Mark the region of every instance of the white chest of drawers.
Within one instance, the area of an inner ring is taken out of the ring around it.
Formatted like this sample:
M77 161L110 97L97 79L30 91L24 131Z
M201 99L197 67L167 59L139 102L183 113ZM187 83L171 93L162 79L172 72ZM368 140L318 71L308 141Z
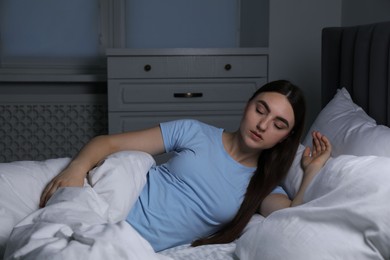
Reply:
M125 131L141 129L157 125L161 122L166 121L185 118L193 118L232 131L237 130L245 104L253 92L268 80L268 55L266 49L238 49L144 49L140 50L128 49L111 49L107 51L108 87L108 117L109 133L117 133Z

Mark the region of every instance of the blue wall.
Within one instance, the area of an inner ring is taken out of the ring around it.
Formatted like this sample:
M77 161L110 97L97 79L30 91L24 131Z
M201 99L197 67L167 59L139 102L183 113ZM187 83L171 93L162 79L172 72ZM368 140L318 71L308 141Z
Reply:
M189 0L126 0L127 25L126 32L127 30L126 46L132 48L204 48L229 47L237 47L239 43L238 35L239 25L239 0L199 0L195 1Z

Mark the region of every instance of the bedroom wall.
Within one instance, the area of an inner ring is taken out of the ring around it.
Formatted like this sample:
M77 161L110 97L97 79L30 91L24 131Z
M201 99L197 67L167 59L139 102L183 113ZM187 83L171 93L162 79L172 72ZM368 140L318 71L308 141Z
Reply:
M239 41L238 37L239 13L240 0L220 1L199 0L195 1L169 0L165 1L155 0L145 0L141 1L127 0L125 5L126 19L126 47L135 48L226 48L238 46Z
M342 5L342 26L351 26L355 25L373 23L377 22L390 21L390 1L388 0L343 0Z
M272 0L270 3L269 56L269 79L272 80L282 78L287 78L303 88L307 99L308 106L307 127L311 124L321 109L320 99L321 95L321 32L322 28L332 26L348 26L378 22L390 20L390 0L332 0L322 1L300 0L293 1L283 0Z
M270 5L269 60L269 79L272 80L284 78L290 80L302 88L306 96L308 108L307 123L308 128L320 110L321 88L321 32L322 28L329 26L339 26L341 23L341 4L340 0L315 1L309 0L298 0L294 1L284 0L271 0Z

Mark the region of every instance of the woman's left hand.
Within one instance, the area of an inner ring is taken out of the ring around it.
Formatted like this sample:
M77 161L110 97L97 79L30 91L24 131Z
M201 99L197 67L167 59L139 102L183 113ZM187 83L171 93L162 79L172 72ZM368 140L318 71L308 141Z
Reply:
M306 147L302 156L301 162L303 170L305 174L314 174L320 170L324 165L329 158L331 154L332 147L330 142L327 137L323 135L317 131L312 132L313 142L313 146L311 150L310 147Z
M326 137L319 132L315 130L312 134L313 140L313 146L311 150L310 147L306 147L304 151L302 156L301 163L304 173L301 185L295 197L291 203L291 206L296 206L302 204L305 191L315 176L328 160L331 154L331 144L327 137Z

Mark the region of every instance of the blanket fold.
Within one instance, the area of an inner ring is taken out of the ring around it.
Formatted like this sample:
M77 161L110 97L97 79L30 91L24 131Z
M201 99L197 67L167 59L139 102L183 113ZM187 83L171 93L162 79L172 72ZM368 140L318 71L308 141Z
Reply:
M150 244L125 221L114 223L108 222L107 202L100 198L93 188L87 186L82 188L69 187L59 189L49 201L46 207L38 210L28 216L15 227L8 242L5 254L5 259L140 259L161 260L170 258L162 255L156 254Z

